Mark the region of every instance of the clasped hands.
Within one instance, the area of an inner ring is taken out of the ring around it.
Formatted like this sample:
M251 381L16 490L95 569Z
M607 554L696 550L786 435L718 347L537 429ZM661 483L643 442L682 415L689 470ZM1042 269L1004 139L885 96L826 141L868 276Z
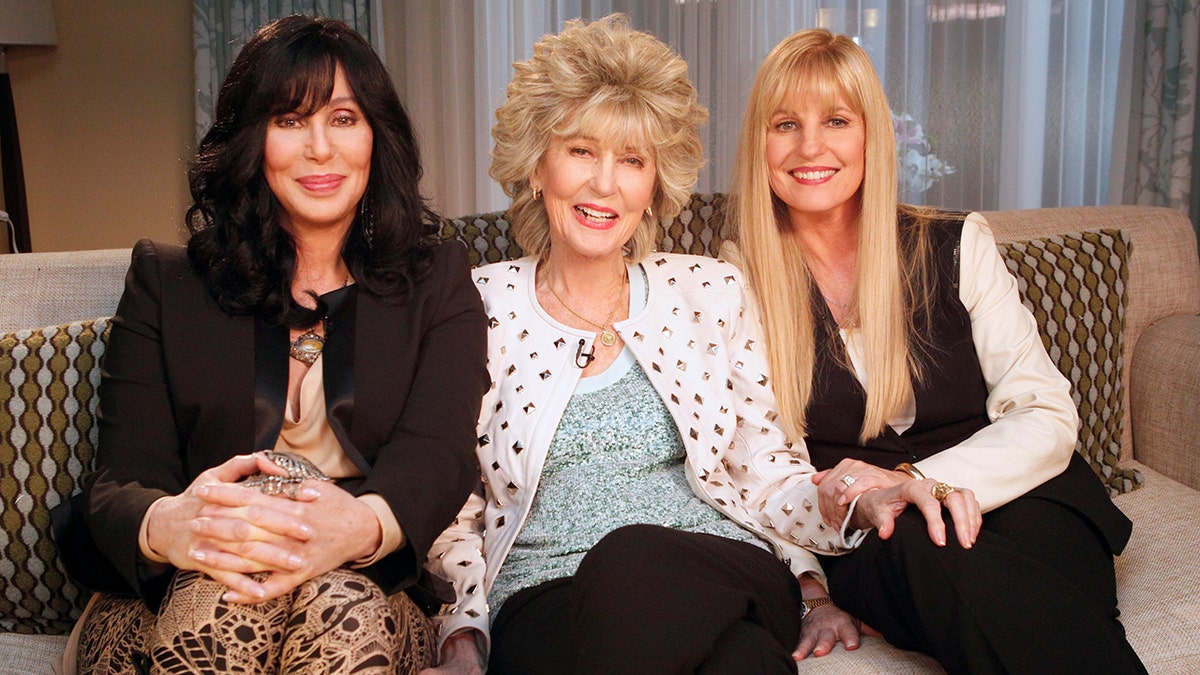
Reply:
M925 518L931 540L938 546L945 546L947 541L946 525L942 515L943 507L950 513L958 542L963 548L970 549L976 541L982 522L980 505L971 489L958 487L938 500L933 489L941 484L932 478L918 479L898 471L890 471L858 460L844 459L833 468L815 473L812 482L818 486L819 509L826 526L839 528L845 519L851 503L858 498L850 524L859 529L874 527L881 539L888 539L894 531L895 520L910 504L916 506Z
M236 603L257 603L285 594L307 580L375 552L382 535L374 511L334 483L306 480L293 499L280 495L266 495L238 484L241 479L259 472L287 476L287 472L260 453L238 456L203 472L179 495L163 498L152 507L147 524L147 541L151 550L177 568L201 571L229 588L223 599Z

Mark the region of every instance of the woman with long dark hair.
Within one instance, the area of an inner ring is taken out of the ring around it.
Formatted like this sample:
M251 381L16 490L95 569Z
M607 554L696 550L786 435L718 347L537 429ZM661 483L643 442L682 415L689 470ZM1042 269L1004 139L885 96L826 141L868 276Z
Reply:
M97 466L71 524L91 536L59 539L67 564L98 593L79 624L79 666L82 671L227 672L412 672L431 663L430 628L424 614L448 598L420 568L431 543L457 512L478 476L473 454L476 413L488 380L485 364L485 319L461 244L436 244L434 220L418 190L420 166L414 133L382 64L362 37L338 21L292 16L262 27L239 54L221 89L213 127L201 142L190 175L194 203L187 213L188 247L138 242L105 357Z

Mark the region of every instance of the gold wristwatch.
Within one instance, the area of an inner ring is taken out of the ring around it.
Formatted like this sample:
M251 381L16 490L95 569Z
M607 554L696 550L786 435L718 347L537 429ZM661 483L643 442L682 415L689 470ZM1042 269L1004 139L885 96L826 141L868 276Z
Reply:
M803 600L802 603L803 608L801 616L801 621L814 609L822 605L832 604L832 599L828 596L822 596L824 597L811 598Z

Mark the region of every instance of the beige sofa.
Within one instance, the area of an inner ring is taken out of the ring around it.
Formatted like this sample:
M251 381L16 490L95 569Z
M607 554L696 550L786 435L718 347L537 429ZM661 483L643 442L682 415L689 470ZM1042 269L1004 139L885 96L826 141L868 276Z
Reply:
M1097 465L1115 488L1141 486L1114 498L1134 522L1133 540L1117 564L1120 606L1130 640L1152 673L1200 673L1200 543L1194 533L1200 530L1200 259L1192 226L1180 213L1166 209L1112 206L987 212L1015 272L1031 287L1027 293L1052 346L1083 395L1084 439L1089 446L1102 445ZM0 377L0 672L49 673L49 658L62 649L64 635L27 635L27 631L67 631L85 597L63 575L47 539L48 509L76 490L91 461L95 441L94 406L104 322L40 329L112 314L130 252L115 250L0 256L0 336ZM799 669L835 673L917 673L941 671L928 657L893 649L880 639L867 638L860 649L802 662ZM682 216L665 225L661 249L712 255L722 242L722 196L697 195ZM486 214L446 222L444 232L464 239L478 263L520 255L501 214Z

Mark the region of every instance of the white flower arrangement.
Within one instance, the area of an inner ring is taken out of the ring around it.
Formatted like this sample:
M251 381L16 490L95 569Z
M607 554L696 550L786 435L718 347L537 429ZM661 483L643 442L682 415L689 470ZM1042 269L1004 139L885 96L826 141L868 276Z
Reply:
M927 190L940 178L955 173L955 168L939 158L932 150L931 143L925 135L920 123L907 113L898 114L891 112L892 120L895 133L899 163L898 172L898 182L902 194L910 193L921 194Z

